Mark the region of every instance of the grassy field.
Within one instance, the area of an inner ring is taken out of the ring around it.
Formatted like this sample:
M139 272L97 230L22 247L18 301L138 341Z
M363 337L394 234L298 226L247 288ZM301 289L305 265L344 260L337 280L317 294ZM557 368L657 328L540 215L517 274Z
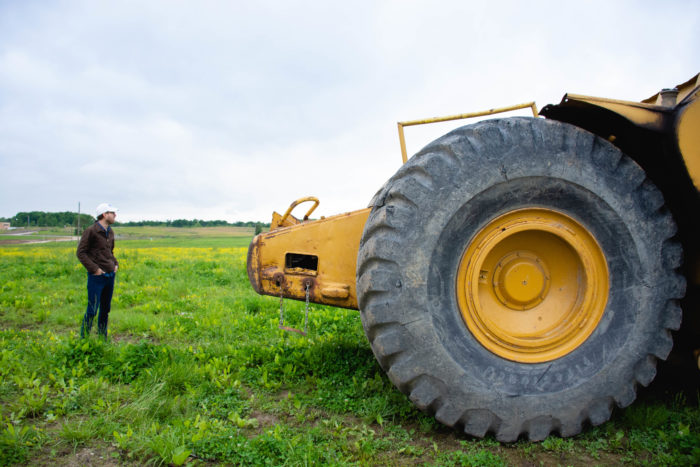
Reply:
M523 465L690 465L700 463L700 416L697 393L677 392L656 381L629 410L616 412L610 422L570 439L551 437L540 443L501 444L489 437L481 441L444 427L418 411L393 387L377 365L363 333L358 312L311 305L309 338L278 330L279 299L257 296L249 287L245 267L246 248L252 232L214 228L184 229L121 227L115 253L121 262L110 321L110 340L76 338L85 305L85 272L75 257L74 244L5 245L0 248L0 464L67 465L215 465L220 464L267 465L471 465L478 466ZM287 301L286 306L292 325L303 322L303 303Z

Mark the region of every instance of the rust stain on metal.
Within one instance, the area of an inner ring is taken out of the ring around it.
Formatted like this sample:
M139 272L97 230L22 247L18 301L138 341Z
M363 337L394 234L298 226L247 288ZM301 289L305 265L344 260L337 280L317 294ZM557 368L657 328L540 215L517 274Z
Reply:
M283 272L278 272L273 275L272 281L280 288L280 289L284 291L286 287L286 278Z
M256 293L261 294L262 291L260 281L260 265L259 265L257 252L259 247L259 236L255 236L252 240L248 250L247 259L247 272L250 282Z
M317 285L316 280L312 278L307 278L302 281L303 292L305 295L306 291L306 287L308 286L309 290L309 294L310 298L314 296L315 296Z
M279 236L285 235L290 233L291 227L292 226L287 226L283 227L280 227L265 234L260 234L263 235L265 239L272 239Z

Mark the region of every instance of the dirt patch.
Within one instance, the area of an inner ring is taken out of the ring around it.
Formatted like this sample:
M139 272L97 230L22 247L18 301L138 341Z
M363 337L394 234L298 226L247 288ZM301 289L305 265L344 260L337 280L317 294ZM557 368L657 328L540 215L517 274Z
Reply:
M133 462L128 459L114 447L104 442L96 441L87 446L80 446L73 448L71 446L65 445L59 449L50 446L43 449L39 454L29 461L29 465L42 466L52 466L75 467L92 466L96 467L127 466L135 466L140 464Z
M4 245L21 244L26 244L27 242L26 240L18 239L0 239L0 245Z
M110 333L108 337L109 341L115 344L137 344L145 340L155 345L160 345L160 340L152 336L148 335L138 335L127 333L113 333L115 334Z
M74 241L78 242L78 237L56 237L54 238L45 239L39 240L30 240L26 242L22 242L24 243L33 244L42 243L59 242Z
M280 418L273 414L259 411L255 410L247 417L250 419L255 419L258 421L258 425L256 429L253 433L254 435L258 435L263 432L266 428L274 426L280 422Z
M36 230L31 230L27 231L21 231L13 233L10 233L9 231L6 233L3 232L3 235L14 236L20 236L27 235L36 234L40 231Z

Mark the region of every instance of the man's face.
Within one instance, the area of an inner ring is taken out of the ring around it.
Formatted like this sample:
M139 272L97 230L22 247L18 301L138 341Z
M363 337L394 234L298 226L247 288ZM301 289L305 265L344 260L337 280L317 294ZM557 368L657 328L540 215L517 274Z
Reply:
M109 211L104 213L103 217L105 221L108 225L110 225L114 223L116 218L116 213L114 212Z

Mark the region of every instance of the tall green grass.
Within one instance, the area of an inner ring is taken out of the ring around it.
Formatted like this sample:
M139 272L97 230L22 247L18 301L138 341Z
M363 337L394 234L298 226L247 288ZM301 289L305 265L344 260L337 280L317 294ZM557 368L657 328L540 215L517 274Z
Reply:
M546 462L554 456L561 464L604 463L687 465L700 462L700 415L696 401L655 399L633 406L609 422L574 439L549 438L546 442L503 445L491 439L475 440L441 426L420 412L392 386L375 361L362 330L358 312L312 305L309 338L278 330L279 300L254 294L247 281L245 257L249 237L197 236L193 238L148 238L118 241L116 254L120 262L107 343L95 337L81 340L76 336L85 306L86 273L75 257L73 244L0 247L0 465L64 459L83 446L109 453L119 462L183 465L216 463L254 465L362 464L505 465ZM286 302L287 315L292 324L303 322L304 303Z

